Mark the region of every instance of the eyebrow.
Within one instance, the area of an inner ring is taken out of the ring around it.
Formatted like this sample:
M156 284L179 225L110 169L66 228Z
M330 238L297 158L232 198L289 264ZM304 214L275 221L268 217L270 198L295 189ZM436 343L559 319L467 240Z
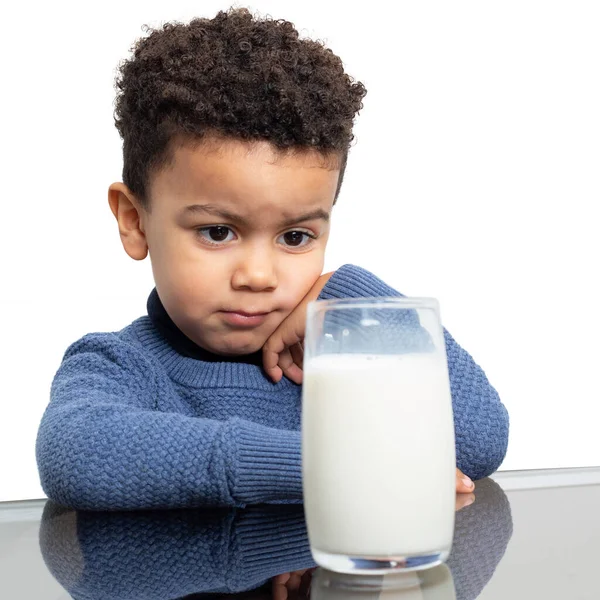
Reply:
M218 217L228 221L235 222L247 227L249 225L246 219L227 210L208 204L203 205L196 204L188 206L183 209L182 214L188 214L203 213ZM319 219L329 222L331 216L327 212L319 208L298 216L288 217L282 222L282 226L287 227L302 222Z

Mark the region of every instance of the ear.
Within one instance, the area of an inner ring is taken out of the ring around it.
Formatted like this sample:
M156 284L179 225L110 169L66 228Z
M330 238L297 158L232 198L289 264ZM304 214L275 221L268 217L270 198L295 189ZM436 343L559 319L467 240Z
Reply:
M134 195L125 184L118 182L109 186L108 197L108 201L112 212L117 220L120 236L124 249L130 257L136 260L142 260L148 255L148 247L142 219L145 210Z

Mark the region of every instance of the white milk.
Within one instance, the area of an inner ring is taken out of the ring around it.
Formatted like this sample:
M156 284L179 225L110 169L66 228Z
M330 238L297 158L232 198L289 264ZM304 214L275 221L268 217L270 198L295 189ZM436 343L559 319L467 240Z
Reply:
M310 543L317 550L336 554L360 556L402 556L450 549L453 535L455 502L455 461L454 430L446 358L439 353L377 356L353 354L321 356L307 360L304 365L302 421L302 466L305 510Z

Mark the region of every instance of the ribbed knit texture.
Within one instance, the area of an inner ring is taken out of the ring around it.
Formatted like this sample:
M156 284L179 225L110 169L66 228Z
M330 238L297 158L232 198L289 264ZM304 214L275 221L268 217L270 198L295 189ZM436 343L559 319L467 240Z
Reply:
M260 587L278 574L312 568L316 565L311 555L302 506L254 506L249 508L121 512L94 512L69 510L49 501L44 508L40 529L40 548L47 567L60 584L77 600L169 600L193 594L234 594ZM447 563L453 577L457 600L475 600L489 581L506 550L513 528L509 502L501 488L491 478L478 482L475 502L456 513L452 550ZM319 597L327 597L327 589Z
M203 361L180 355L154 327L149 317L142 317L117 333L90 333L69 347L52 384L50 402L40 422L36 446L36 456L42 486L48 497L64 505L82 509L114 510L189 507L212 505L239 506L256 503L293 503L302 501L300 437L301 388L285 377L275 385L257 364ZM508 414L481 368L444 330L451 386L456 440L457 466L475 480L495 472L505 456L508 440ZM322 291L320 298L401 296L369 271L347 264L336 271Z

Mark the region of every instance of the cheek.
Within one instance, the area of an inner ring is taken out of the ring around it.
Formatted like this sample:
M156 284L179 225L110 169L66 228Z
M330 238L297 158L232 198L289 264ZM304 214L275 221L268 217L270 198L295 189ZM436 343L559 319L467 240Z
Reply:
M184 315L192 315L201 312L208 299L214 298L216 291L223 289L223 269L216 267L212 260L198 260L198 258L182 248L172 247L163 247L160 256L151 256L154 279L161 298L167 298L172 310Z
M322 272L324 261L322 256L317 260L308 261L301 266L297 264L292 266L285 271L285 280L279 283L284 285L286 290L285 297L285 303L288 310L294 309L315 284Z

